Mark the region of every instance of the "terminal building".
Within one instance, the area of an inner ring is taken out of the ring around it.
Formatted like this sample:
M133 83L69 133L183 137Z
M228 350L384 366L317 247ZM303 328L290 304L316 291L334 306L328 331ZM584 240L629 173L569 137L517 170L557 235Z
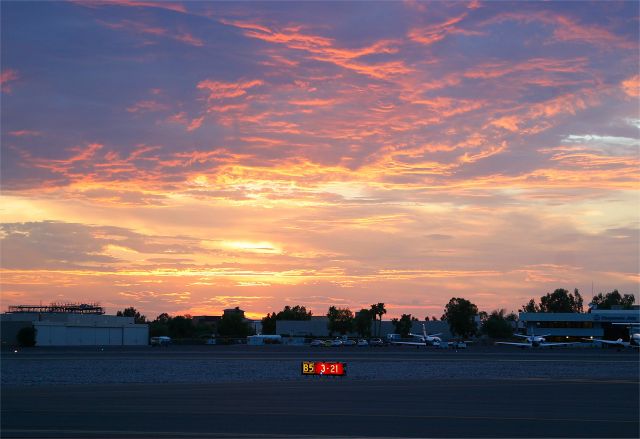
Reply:
M18 305L9 307L9 312L0 315L1 328L0 333L2 345L18 345L17 336L21 329L31 327L35 329L35 340L36 346L122 346L145 345L149 344L149 330L147 324L135 324L133 317L124 317L109 315L104 315L104 309L96 304L54 304L46 306Z
M632 309L617 309L605 310L593 309L587 313L519 313L519 325L527 335L543 335L547 334L551 337L588 338L602 338L607 339L628 338L629 334L640 332L640 308L636 307Z

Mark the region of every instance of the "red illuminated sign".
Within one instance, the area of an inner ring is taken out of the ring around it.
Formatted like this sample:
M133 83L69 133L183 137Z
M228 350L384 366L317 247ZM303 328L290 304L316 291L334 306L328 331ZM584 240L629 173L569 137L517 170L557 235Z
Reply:
M336 376L346 376L346 363L338 362L317 362L303 361L302 364L302 374L305 375Z

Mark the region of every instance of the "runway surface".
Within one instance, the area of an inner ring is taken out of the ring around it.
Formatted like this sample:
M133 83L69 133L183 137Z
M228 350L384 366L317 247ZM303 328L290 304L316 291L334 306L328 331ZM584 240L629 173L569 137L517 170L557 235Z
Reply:
M166 350L146 349L37 349L13 355L3 351L2 437L359 437L640 437L638 353L605 349L526 351L474 347L464 352L392 348L384 349L322 351L301 347L172 347ZM303 359L331 359L349 362L348 378L301 377L298 362ZM243 362L250 366L239 374L197 380L202 367L228 364L242 368ZM99 370L101 364L112 361L119 364L119 373L107 367L108 383L97 378L87 383L84 368ZM19 382L17 368L40 374L49 367L58 383L53 385L45 379ZM174 379L153 381L153 375L177 363ZM134 374L138 382L128 382L131 362L145 365L145 376ZM260 379L243 376L261 368L269 369ZM529 372L529 377L510 376L503 371ZM500 374L482 369L473 375L467 374L479 367L499 370ZM436 371L441 378L423 377L425 371ZM371 377L360 368L376 370L379 376ZM190 364L199 364L196 375L190 368ZM403 375L398 379L396 370L401 368ZM119 375L125 382L115 382Z

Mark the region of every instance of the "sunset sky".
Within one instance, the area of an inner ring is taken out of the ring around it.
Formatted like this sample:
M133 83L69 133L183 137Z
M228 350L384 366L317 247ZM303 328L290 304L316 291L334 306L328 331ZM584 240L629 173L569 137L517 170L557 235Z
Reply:
M159 314L220 314L223 308L239 306L252 318L299 303L321 316L331 304L356 309L385 301L389 318L408 312L419 318L438 316L451 297L464 297L487 311L503 307L510 311L557 288L579 289L588 303L592 292L639 293L640 213L639 2L259 2L164 2L129 1L2 2L2 140L1 251L2 306L69 301L101 303L111 313L132 305L152 319Z

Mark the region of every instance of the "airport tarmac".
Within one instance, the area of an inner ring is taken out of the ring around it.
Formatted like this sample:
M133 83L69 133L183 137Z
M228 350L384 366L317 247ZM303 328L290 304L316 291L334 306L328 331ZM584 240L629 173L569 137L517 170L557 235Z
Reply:
M638 351L617 352L610 349L579 349L529 350L474 347L462 352L397 348L319 350L306 347L271 346L259 347L240 346L188 347L173 346L167 349L129 348L98 350L91 348L52 348L2 353L2 437L321 437L640 437ZM299 366L303 359L341 360L348 363L348 377L302 377ZM30 381L19 370L42 375ZM206 380L198 376L209 370Z

